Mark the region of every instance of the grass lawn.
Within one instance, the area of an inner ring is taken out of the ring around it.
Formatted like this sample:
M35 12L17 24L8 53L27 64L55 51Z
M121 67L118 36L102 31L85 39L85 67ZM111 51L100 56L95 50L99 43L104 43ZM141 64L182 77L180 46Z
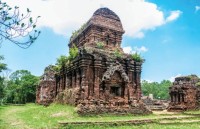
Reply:
M78 125L68 125L63 127L59 126L58 122L102 122L132 120L138 120L153 119L151 120L158 119L155 121L159 121L159 119L164 118L187 116L187 114L154 114L142 116L136 116L130 115L122 116L106 115L106 114L102 116L96 115L98 116L86 116L82 117L77 114L74 108L74 107L67 105L53 104L48 107L40 106L42 105L31 104L27 104L23 106L0 106L0 129L19 129L40 128L38 129L45 128L57 128L76 129L81 128L81 129L85 128L100 129L104 128L109 129L127 129L131 128L146 129L172 129L170 128L177 129L188 129L190 128L195 129L199 129L200 125L198 121L200 118L197 117L188 119L184 118L185 119L176 120L172 123L169 123L173 120L167 120L163 121L165 123L160 124L158 123L160 122L150 124L132 125L117 126L113 125ZM193 114L200 114L200 111L192 111ZM195 121L191 123L187 123L187 121ZM165 124L166 121L170 124Z

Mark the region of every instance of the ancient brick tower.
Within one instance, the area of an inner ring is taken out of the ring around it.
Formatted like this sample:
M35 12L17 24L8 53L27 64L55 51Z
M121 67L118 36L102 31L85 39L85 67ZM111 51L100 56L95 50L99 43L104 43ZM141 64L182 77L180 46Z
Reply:
M135 59L130 55L124 53L121 47L122 36L124 32L120 19L114 12L107 8L99 8L84 26L71 36L69 44L69 48L77 46L79 50L78 56L74 59L71 62L61 69L60 73L56 74L56 100L65 103L71 104L77 106L79 114L86 114L90 113L94 114L103 113L117 113L121 114L128 113L135 113L139 114L144 113L150 113L150 112L141 101L141 86L140 82L141 72L141 66L144 60L139 60Z
M184 76L175 78L175 80L173 84L174 85L169 88L169 92L171 99L171 101L168 108L168 111L182 111L194 109L200 108L200 85L200 79L195 75L191 75L189 76Z

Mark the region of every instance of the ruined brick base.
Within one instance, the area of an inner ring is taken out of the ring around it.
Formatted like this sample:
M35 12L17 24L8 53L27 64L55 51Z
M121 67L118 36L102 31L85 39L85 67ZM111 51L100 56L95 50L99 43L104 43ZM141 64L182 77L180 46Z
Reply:
M77 88L73 89L67 89L62 92L60 92L57 96L55 100L56 103L67 104L71 105L76 106L77 113L80 115L86 115L105 114L117 114L121 115L130 114L150 114L152 113L145 105L142 101L136 102L131 102L133 103L129 105L115 106L109 105L108 102L104 102L103 100L83 100L77 99L79 94L79 89ZM99 104L102 102L103 102L103 104Z
M151 114L152 112L142 103L136 103L131 105L125 106L114 106L114 107L106 105L86 105L80 104L77 106L77 110L78 114L83 115L88 115L105 114L114 114L118 115L133 114Z
M169 108L168 106L167 111L174 112L180 112L190 110L195 110L200 109L200 105L199 104L193 105L195 104L191 103L190 106L188 106L184 103L175 104L173 103L169 103Z

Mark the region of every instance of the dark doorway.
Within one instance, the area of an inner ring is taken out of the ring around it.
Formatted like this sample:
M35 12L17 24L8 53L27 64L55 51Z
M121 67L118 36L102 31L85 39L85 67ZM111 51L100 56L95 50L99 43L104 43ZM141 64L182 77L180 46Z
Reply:
M115 96L121 96L122 95L121 92L121 87L117 86L111 86L110 89L110 93Z

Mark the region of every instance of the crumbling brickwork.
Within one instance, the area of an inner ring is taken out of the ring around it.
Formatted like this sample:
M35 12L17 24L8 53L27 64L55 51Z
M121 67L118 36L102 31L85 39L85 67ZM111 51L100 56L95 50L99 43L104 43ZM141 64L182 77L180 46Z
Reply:
M200 94L199 89L199 85L200 79L195 75L189 75L191 76L187 76L179 77L175 78L175 80L173 84L174 85L169 88L169 93L171 97L171 101L168 108L168 111L182 111L195 109L199 108L199 98Z
M87 114L110 113L118 114L131 113L151 113L146 107L141 100L141 83L140 85L141 68L143 60L139 61L135 61L131 56L126 54L122 51L121 44L122 36L124 32L121 22L118 16L112 11L107 8L101 8L96 11L91 18L77 34L72 36L70 40L69 47L73 47L75 44L79 49L79 53L77 57L58 74L56 76L56 83L58 97L65 91L69 92L71 88L72 89L76 89L76 94L71 96L73 101L69 101L69 99L62 99L63 103L68 103L77 106L79 114ZM98 44L99 42L103 43L103 48L98 48Z
M56 88L55 75L55 71L53 70L53 66L49 66L45 68L44 72L45 73L41 76L39 86L37 87L36 96L36 101L38 104L47 105L48 105L53 102L54 99L56 94L55 91L56 93Z
M130 55L124 53L121 47L121 42L124 31L121 22L119 18L114 12L107 8L99 8L93 15L85 25L78 31L71 36L69 44L69 48L77 46L79 50L78 55L55 75L56 81L55 88L56 101L58 102L65 103L77 106L78 113L83 115L92 114L108 113L119 114L133 113L136 114L143 114L152 113L149 111L141 100L141 86L140 79L143 60L136 60ZM102 46L98 46L99 43Z

